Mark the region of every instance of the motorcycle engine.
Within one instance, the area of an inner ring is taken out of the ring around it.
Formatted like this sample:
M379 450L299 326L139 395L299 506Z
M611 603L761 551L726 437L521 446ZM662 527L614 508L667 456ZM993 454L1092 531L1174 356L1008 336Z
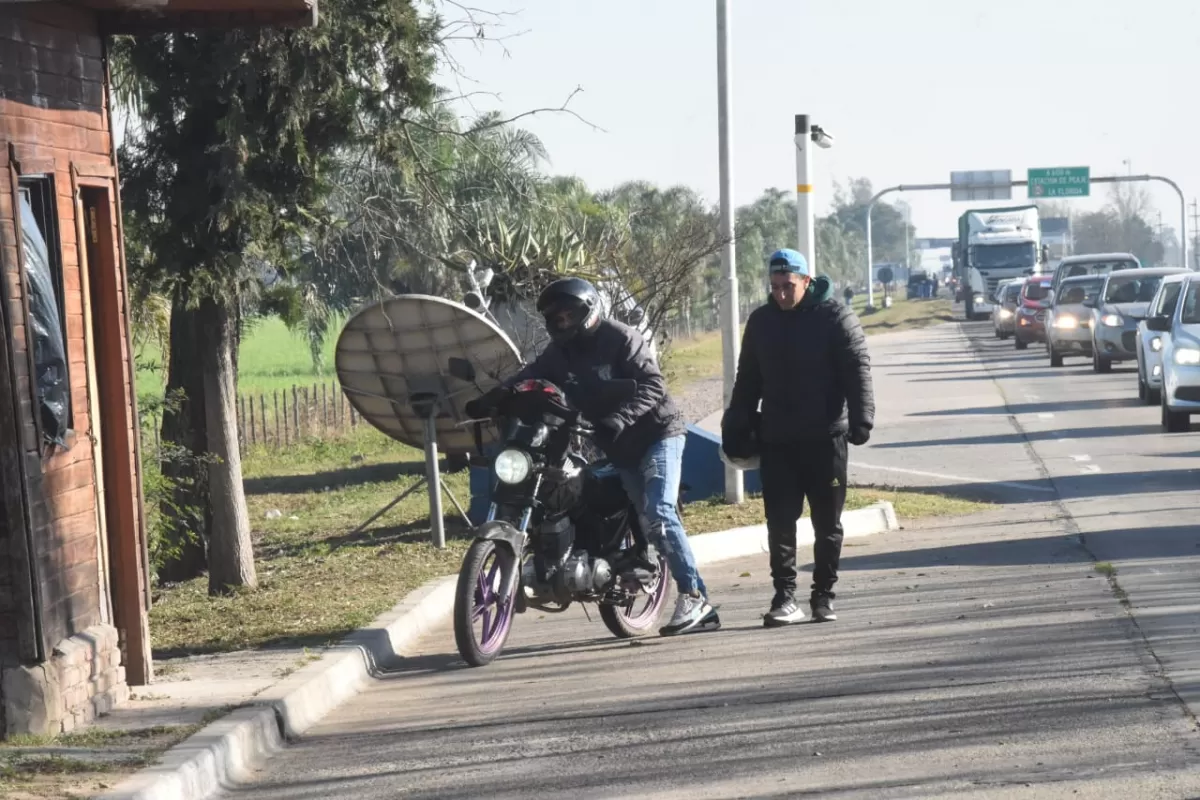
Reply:
M557 576L565 590L572 594L589 594L603 591L614 579L611 566L606 559L600 558L593 559L584 551L578 551L569 556L560 569Z

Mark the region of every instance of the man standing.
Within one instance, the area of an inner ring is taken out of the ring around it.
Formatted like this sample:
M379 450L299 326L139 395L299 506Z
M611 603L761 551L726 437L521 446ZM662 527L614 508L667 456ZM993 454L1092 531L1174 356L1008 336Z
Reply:
M664 554L676 582L678 597L675 613L659 633L664 636L719 629L721 622L709 600L677 508L686 427L666 388L666 382L639 331L602 315L600 296L592 283L576 277L553 281L540 295L536 307L544 318L551 341L536 359L504 383L507 387L530 377L549 380L561 387L573 405L596 426L595 441L620 474L624 488L637 510L643 530ZM637 385L629 399L616 402L600 385L608 380L632 380ZM487 395L467 404L466 409L471 416L484 416Z
M803 621L805 613L796 601L796 532L807 496L815 535L813 580L809 604L815 622L835 621L833 602L843 535L840 518L845 500L847 476L847 444L862 445L868 441L874 418L874 397L865 337L856 314L833 298L833 284L826 276L813 279L804 255L785 248L774 253L769 260L771 296L747 321L730 405L722 422L723 440L744 456L746 441L757 441L775 595L763 623L771 628Z

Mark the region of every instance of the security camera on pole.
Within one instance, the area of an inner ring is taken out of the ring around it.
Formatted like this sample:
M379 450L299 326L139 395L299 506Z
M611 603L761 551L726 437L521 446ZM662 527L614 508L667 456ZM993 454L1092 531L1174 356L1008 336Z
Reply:
M812 186L810 181L811 167L811 148L813 144L825 149L832 147L833 137L816 125L810 125L809 115L796 115L794 139L797 151L796 171L797 177L797 197L796 201L798 236L796 249L806 258L814 277L818 272L813 250L815 237L813 209L811 204Z

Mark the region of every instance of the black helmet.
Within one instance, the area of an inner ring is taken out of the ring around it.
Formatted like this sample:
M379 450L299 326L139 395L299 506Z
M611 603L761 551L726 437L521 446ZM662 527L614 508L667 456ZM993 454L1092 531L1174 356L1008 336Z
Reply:
M601 309L600 297L594 286L589 282L580 278L565 278L554 281L544 289L537 301L537 309L545 319L547 329L553 341L564 344L580 333L589 331L594 328L600 317Z

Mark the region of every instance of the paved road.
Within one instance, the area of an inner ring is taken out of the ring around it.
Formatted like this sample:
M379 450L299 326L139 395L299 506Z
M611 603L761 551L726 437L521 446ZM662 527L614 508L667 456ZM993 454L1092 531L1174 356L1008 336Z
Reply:
M1200 417L1188 434L1162 434L1158 408L1139 405L1136 393L1136 365L1117 365L1112 374L1097 375L1083 358L1068 359L1065 368L1050 368L1043 348L1018 351L992 338L990 324L973 324L887 338L874 350L882 409L879 435L857 458L856 480L929 487L1020 505L1053 501L1053 513L1063 518L1097 560L1114 564L1118 581L1130 600L1137 625L1194 715L1200 715L1200 488Z
M838 624L765 631L758 620L770 595L762 557L710 567L705 574L727 624L721 632L632 644L617 642L579 612L519 619L507 656L487 669L466 669L454 654L452 634L443 630L269 764L255 783L229 795L238 798L397 797L745 797L1046 797L1179 798L1200 796L1200 738L1183 702L1196 688L1197 501L1191 469L1197 437L1158 435L1154 410L1133 407L1131 375L1096 376L1075 367L1051 371L1037 352L1025 356L950 327L873 341L882 428L870 447L855 452L857 478L987 496L1003 504L969 521L942 521L852 543L844 553ZM1117 565L1116 592L1127 592L1131 614L1092 563L1097 558Z

